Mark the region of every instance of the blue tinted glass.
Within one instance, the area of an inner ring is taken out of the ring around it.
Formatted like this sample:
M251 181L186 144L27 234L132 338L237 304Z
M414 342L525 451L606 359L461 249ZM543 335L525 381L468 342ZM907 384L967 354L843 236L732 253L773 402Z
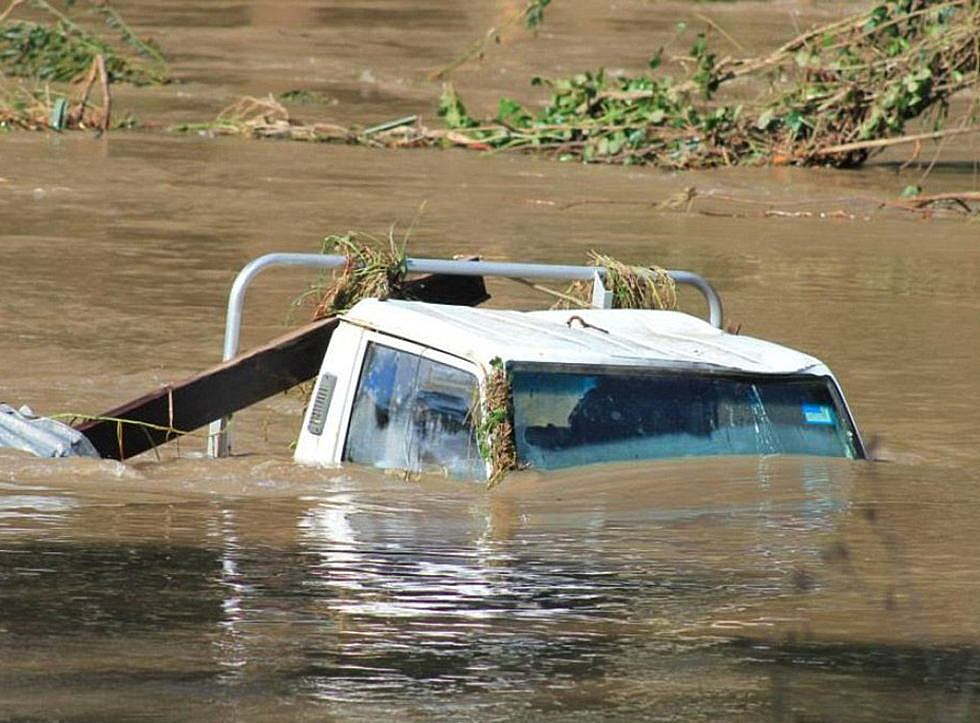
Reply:
M830 380L816 377L732 377L647 371L627 372L607 369L587 372L517 369L511 372L514 407L516 444L521 461L544 470L598 462L710 455L755 454L807 454L853 458L858 456L854 434L831 389Z

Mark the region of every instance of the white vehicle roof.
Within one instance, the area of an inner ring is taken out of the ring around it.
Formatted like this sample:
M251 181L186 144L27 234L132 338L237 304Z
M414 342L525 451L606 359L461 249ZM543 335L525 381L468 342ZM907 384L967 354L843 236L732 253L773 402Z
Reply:
M423 345L486 366L496 357L509 361L641 366L699 367L705 365L728 370L770 374L802 373L829 374L829 370L816 358L776 344L746 336L728 334L695 317L682 312L615 309L590 309L533 311L527 312L440 305L406 301L369 299L359 302L343 317L345 321Z

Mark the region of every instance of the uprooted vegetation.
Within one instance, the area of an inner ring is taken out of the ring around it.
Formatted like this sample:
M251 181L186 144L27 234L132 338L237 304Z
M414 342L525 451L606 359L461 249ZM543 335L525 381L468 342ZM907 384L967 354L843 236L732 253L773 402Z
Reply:
M63 7L47 0L13 0L0 15L0 130L19 129L27 130L106 129L110 128L111 108L110 83L125 82L140 85L166 83L169 79L166 62L158 48L151 42L140 38L108 3L94 0L64 0ZM92 93L97 82L101 102L95 103ZM74 90L50 84L77 83ZM27 79L19 82L5 79L14 77Z
M97 56L103 58L109 82L124 82L142 85L166 83L169 79L166 61L158 47L151 41L140 38L109 3L96 0L64 0L60 3L46 0L13 0L0 16L0 70L7 75L43 81L76 81L86 74Z
M25 130L76 130L97 129L104 132L110 125L112 108L107 75L102 56L96 56L84 80L81 84L77 95L55 92L48 86L27 87L20 85L0 86L0 130L18 129ZM101 103L91 101L94 85L98 80ZM128 118L119 125L129 125L132 121Z
M980 74L980 4L976 1L889 0L864 13L806 32L766 56L744 59L718 58L700 34L690 51L688 77L680 83L665 75L609 76L601 71L558 80L536 80L552 89L551 101L536 115L512 100L502 99L495 120L481 124L470 117L451 87L443 95L440 112L448 126L479 143L499 149L546 150L562 158L615 163L648 163L683 168L752 163L828 164L843 167L860 166L887 139L903 136L909 121L926 116L936 128L947 116L949 99L954 93L977 84ZM765 82L768 90L755 101L725 100L721 91L749 79ZM650 62L652 72L660 68L661 51Z
M534 79L552 92L549 102L537 113L510 99L501 99L496 117L483 122L472 118L451 86L445 86L438 110L446 128L432 129L415 124L413 119L371 133L330 124L305 124L292 119L284 107L273 100L247 99L225 111L214 123L180 128L226 134L396 147L453 146L492 151L512 150L543 153L565 160L691 168L750 164L859 166L883 146L977 129L969 116L945 130L951 95L976 85L980 76L980 0L887 0L871 10L803 33L767 55L751 58L717 57L701 33L681 62L688 76L678 81L662 71L663 49L654 54L648 71L637 75L612 75L600 70L561 79ZM736 88L743 97L748 86L764 89L754 100L726 98L726 92ZM933 130L906 136L908 123L918 118Z

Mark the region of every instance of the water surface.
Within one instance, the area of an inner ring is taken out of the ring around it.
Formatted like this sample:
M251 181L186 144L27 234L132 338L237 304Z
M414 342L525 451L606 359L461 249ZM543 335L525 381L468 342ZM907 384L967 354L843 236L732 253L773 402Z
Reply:
M0 172L0 399L48 413L97 413L155 386L197 372L219 359L227 287L244 262L268 251L315 251L326 233L408 227L424 204L409 250L424 257L478 252L489 258L580 263L592 247L632 261L696 270L714 281L743 332L804 349L834 367L865 436L878 436L884 463L768 458L673 462L513 477L492 491L435 479L411 482L361 469L319 470L294 467L289 458L303 403L301 394L281 395L236 417L236 459L207 461L192 437L131 462L43 461L0 452L0 716L15 719L408 719L971 720L979 714L980 642L976 403L980 365L977 224L953 217L930 219L877 206L920 178L931 156L900 171L897 152L853 173L818 169L733 169L677 174L648 169L567 165L530 157L433 151L381 152L363 148L172 136L151 129L97 139L84 134L3 136ZM515 3L474 3L462 9L429 2L179 2L119 4L121 11L170 50L181 83L149 91L118 90L118 105L162 124L207 118L239 96L300 88L325 92L335 103L294 112L341 122L372 123L412 112L432 117L439 86L425 75L457 54ZM537 39L517 33L454 79L476 113L486 113L502 93L535 102L527 78L597 66L640 69L681 18L708 14L753 50L854 9L854 5L773 3L708 6L571 1L553 4ZM249 292L243 343L257 343L283 330L290 302L311 280L309 273L274 271ZM946 146L924 184L932 192L977 189L974 146L962 139ZM494 284L495 304L528 307L544 303L520 287ZM692 185L700 194L689 212L654 205Z

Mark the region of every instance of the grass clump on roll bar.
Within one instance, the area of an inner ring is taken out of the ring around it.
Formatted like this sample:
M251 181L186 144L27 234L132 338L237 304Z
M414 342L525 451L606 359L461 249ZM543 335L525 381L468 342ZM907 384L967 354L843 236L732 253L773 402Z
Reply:
M397 242L393 226L384 239L360 231L351 231L345 234L327 236L322 242L322 253L344 255L347 259L343 266L323 275L300 300L313 298L313 319L320 319L346 312L359 301L366 298L386 299L400 296L407 269L405 248L408 236Z
M627 265L611 257L592 251L590 255L590 261L593 265L606 268L605 285L613 294L613 308L632 309L665 309L672 310L677 308L676 290L674 281L664 269L656 266L644 267Z
M606 269L603 286L613 294L612 307L620 309L648 309L677 310L676 284L666 270L658 266L641 266L629 265L592 249L589 253L589 264ZM524 282L536 290L555 296L558 300L552 308L558 309L581 308L590 308L592 304L593 281L573 281L565 290L560 292L545 286Z

